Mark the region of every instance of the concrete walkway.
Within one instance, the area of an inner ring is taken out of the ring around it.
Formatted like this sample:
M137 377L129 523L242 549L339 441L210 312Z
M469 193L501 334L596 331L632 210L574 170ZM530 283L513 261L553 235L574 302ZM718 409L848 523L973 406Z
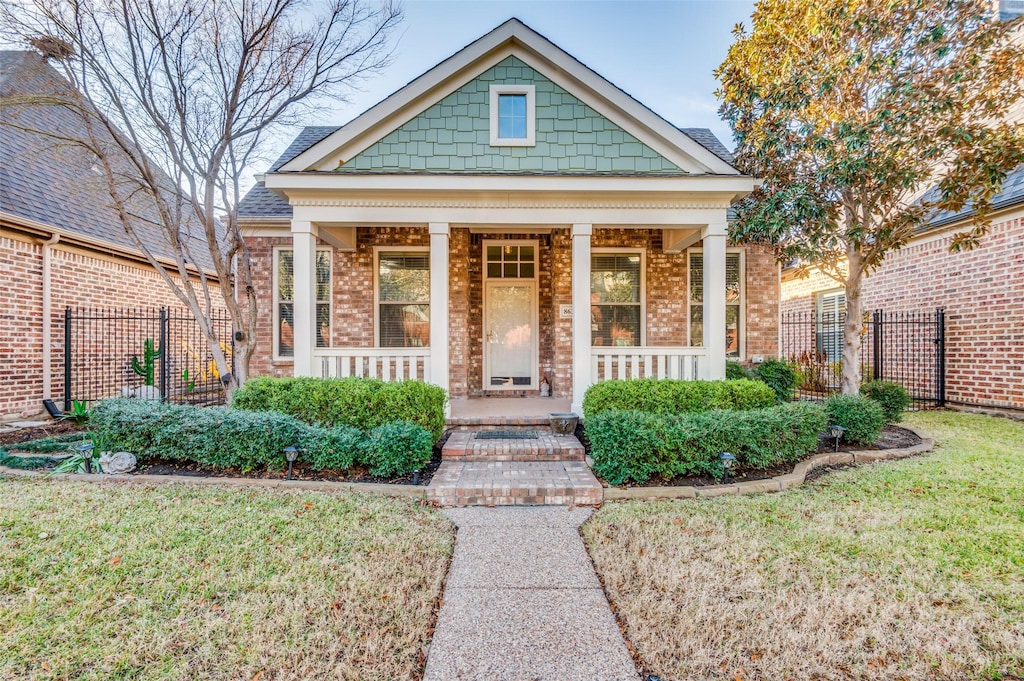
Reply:
M465 508L444 511L458 526L457 542L436 630L427 658L425 681L487 680L492 681L636 681L639 677L577 530L590 515L591 508L545 507Z

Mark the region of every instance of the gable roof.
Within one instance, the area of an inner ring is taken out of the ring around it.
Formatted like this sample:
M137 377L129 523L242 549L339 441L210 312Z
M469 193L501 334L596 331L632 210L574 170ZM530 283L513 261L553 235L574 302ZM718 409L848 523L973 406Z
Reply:
M297 172L335 169L337 157L351 158L485 70L510 55L521 59L602 115L632 134L677 165L692 168L703 174L740 175L739 171L721 157L664 119L517 19L507 21L417 78L393 94L295 157L278 169L282 172Z
M5 100L0 112L0 212L46 226L67 236L78 236L88 243L102 249L106 245L119 251L142 255L124 230L108 192L105 179L96 168L93 154L73 143L60 141L51 135L69 139L87 139L87 132L79 114L58 102L75 96L71 86L39 53L28 51L0 51L0 96ZM174 259L171 247L148 202L136 201L131 204L136 231L144 245L158 257ZM189 237L193 244L192 255L199 266L212 271L209 252L200 233Z

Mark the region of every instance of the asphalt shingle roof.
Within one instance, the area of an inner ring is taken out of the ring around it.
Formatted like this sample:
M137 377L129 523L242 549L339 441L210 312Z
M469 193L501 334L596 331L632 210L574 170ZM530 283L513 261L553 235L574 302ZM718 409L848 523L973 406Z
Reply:
M991 203L992 208L996 210L1024 203L1024 164L1007 175L1003 183L1000 193L993 197ZM948 224L965 218L973 213L973 209L968 206L958 211L942 211L935 214L921 231ZM921 201L933 201L939 198L940 192L938 186L934 186L921 197Z
M0 51L0 96L6 101L0 112L0 210L93 240L100 240L134 252L138 250L124 229L108 192L106 182L92 154L78 145L55 137L83 141L89 137L79 114L59 103L73 95L70 84L38 53L26 51ZM135 220L135 230L146 247L159 256L169 257L173 255L167 236L156 220L153 206L138 198L128 206ZM201 230L192 229L188 238L194 260L206 269L212 269L209 253Z

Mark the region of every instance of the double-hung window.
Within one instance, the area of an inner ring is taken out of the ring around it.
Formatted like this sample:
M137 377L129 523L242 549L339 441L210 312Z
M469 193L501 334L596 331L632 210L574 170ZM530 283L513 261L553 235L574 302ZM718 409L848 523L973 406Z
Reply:
M280 358L290 358L294 356L294 257L292 248L277 248L274 252L274 356ZM330 346L331 328L331 248L317 248L316 257L316 347L326 347Z
M726 307L725 311L726 323L726 356L732 358L740 358L743 345L744 321L743 309L744 301L744 283L742 253L738 251L728 251L726 255ZM702 251L690 250L689 255L689 299L690 345L694 347L703 347L704 260Z
M639 346L643 344L643 252L639 250L628 252L593 253L591 259L591 333L593 346Z
M840 361L843 347L845 312L846 308L845 291L840 289L818 293L816 297L816 348L819 354L825 358L827 362L831 363Z
M490 86L489 108L490 112L490 145L495 146L534 146L536 142L535 97L535 85L496 84Z
M377 280L378 284L377 323L379 347L428 347L430 326L430 285L429 252L425 250L388 250L378 249L377 254Z

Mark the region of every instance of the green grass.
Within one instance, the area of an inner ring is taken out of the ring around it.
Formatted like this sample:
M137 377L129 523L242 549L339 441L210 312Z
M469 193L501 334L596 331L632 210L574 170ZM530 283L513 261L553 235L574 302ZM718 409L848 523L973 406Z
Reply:
M218 488L187 485L156 487L87 484L49 479L0 479L0 678L65 679L417 679L422 671L421 648L429 639L430 620L453 548L453 528L439 513L411 502L362 495Z
M692 501L606 505L583 529L596 566L635 646L651 671L666 679L993 679L1024 674L1024 423L977 415L935 412L909 415L906 423L938 439L935 453L901 461L868 465L831 474L808 486L782 494Z

